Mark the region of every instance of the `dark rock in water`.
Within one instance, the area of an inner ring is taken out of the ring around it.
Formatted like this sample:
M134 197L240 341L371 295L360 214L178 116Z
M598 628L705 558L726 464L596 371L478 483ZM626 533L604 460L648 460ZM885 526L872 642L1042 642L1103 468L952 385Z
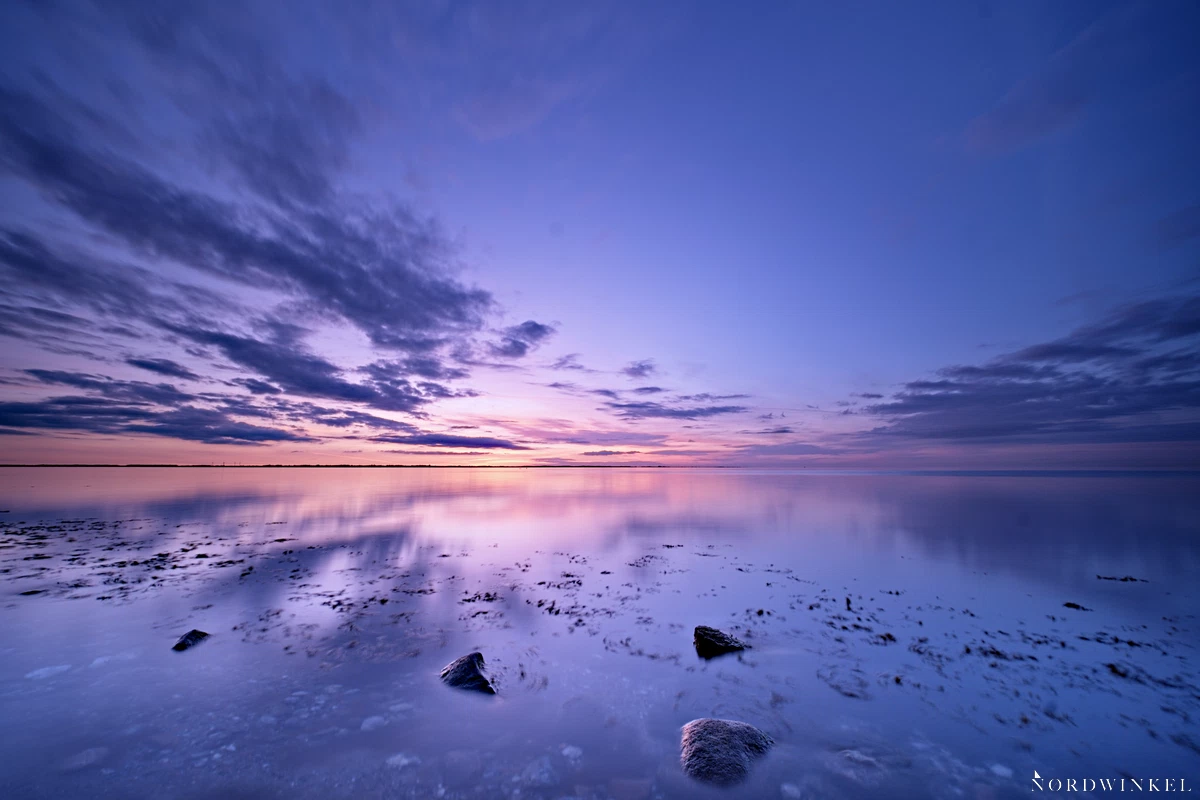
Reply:
M468 690L473 690L488 694L496 694L495 690L486 676L481 672L485 660L480 652L473 652L452 662L441 671L440 676L443 682L452 687Z
M208 633L195 629L193 629L179 639L172 649L176 651L184 651L196 645L208 637Z
M694 644L697 652L702 658L709 659L726 653L744 650L748 647L745 643L714 628L703 626L697 626L694 631Z
M736 721L704 718L692 721L683 726L681 744L681 765L685 773L694 779L722 786L734 785L746 777L753 761L765 754L773 744L773 740L754 726Z

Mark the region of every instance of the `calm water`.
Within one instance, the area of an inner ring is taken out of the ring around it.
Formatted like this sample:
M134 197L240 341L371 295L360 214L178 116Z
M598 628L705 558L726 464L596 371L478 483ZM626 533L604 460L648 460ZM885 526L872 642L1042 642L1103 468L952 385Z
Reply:
M1200 481L1196 477L883 475L684 470L0 469L0 760L0 796L8 798L368 798L372 797L685 798L1025 797L1035 768L1043 778L1172 777L1200 786L1200 704L1196 577L1200 568ZM772 734L778 744L738 789L710 793L678 771L679 727L703 715L745 720ZM500 694L492 699L450 690L437 681L440 667L473 649L483 652ZM691 631L698 623L719 627L752 643L752 650L704 663L691 648ZM191 651L172 652L174 640L194 627L213 635Z

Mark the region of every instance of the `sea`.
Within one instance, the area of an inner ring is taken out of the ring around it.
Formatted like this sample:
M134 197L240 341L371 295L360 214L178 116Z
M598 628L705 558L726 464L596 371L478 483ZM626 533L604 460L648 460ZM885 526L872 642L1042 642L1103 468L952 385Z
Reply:
M1153 791L1200 790L1200 475L1176 473L842 472L648 468L364 468L1 467L0 477L0 798L532 798L542 800L649 800L657 798L1006 798ZM755 725L775 742L737 785L715 788L680 766L681 728L700 717ZM494 695L448 687L439 675L447 663L480 652ZM745 649L705 660L694 647L694 628L714 627L745 643ZM172 647L193 629L209 635L185 650Z

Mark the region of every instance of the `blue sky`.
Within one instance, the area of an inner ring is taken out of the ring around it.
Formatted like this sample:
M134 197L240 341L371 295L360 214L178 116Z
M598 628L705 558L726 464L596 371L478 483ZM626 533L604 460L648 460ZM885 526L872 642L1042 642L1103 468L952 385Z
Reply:
M1200 14L1192 3L765 3L750 9L715 4L393 3L105 4L9 3L0 12L0 311L0 437L7 461L314 463L635 463L877 467L1195 467L1200 435L1200 148Z

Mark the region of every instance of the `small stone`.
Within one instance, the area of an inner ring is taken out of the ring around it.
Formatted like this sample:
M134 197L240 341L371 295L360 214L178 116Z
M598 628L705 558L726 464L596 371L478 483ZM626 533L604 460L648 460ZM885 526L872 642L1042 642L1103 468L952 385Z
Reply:
M484 659L481 653L473 652L454 661L444 667L440 674L442 681L448 685L457 688L476 691L487 694L496 694L495 689L482 671L484 664Z
M108 749L104 747L97 747L87 749L76 754L65 760L62 764L63 771L78 771L95 765L101 762L108 754Z
M181 652L193 647L209 637L208 633L201 631L197 629L193 629L181 637L171 649Z
M698 655L707 660L726 653L744 650L748 646L739 640L717 629L706 626L697 626L694 630L694 645Z
M684 772L692 778L721 786L735 785L747 776L752 762L766 753L773 744L773 740L754 726L737 721L717 719L696 719L683 727L681 742L681 764Z
M386 718L381 716L372 716L363 720L361 724L360 729L365 732L373 731L385 726L389 723Z

